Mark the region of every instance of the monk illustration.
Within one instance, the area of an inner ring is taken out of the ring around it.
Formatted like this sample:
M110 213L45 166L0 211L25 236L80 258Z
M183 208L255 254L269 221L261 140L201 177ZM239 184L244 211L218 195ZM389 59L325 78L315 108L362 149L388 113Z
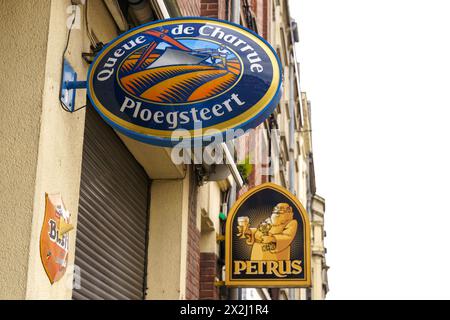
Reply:
M274 208L270 217L263 221L256 229L249 226L249 217L238 217L238 236L243 239L245 238L248 245L252 245L251 260L290 260L290 246L295 237L297 229L297 221L293 219L293 209L286 203L279 203Z

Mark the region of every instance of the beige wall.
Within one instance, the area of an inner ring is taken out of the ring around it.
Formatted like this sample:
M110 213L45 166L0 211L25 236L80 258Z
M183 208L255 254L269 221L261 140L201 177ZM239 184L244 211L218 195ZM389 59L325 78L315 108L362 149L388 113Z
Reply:
M199 188L198 207L198 211L197 216L201 216L201 234L200 251L203 252L214 253L219 254L216 236L221 233L220 228L220 222L219 215L221 208L221 190L217 182L210 182Z
M148 250L149 256L147 270L147 287L148 287L146 299L167 299L174 300L183 298L185 294L185 290L187 243L187 232L189 185L189 174L183 179L175 180L153 180L151 187L151 197L149 229L149 241Z
M324 244L324 224L325 200L316 194L313 198L312 209L312 215L313 217L311 225L313 237L312 238L312 267L313 275L312 300L324 300L327 292L323 287L327 287L326 276L327 269L325 255L326 252Z
M66 26L68 19L71 23L69 7L71 1L52 0L51 4L50 23L48 37L48 48L45 60L46 64L42 102L41 128L39 137L39 148L32 224L27 287L27 299L70 299L72 295L71 283L72 275L69 267L63 279L51 286L43 269L39 253L39 238L44 212L44 193L61 193L65 204L72 216L72 222L76 223L77 216L82 156L84 125L84 110L71 114L62 110L59 104L59 96L61 65L61 59L64 48L68 30ZM73 29L68 49L67 58L78 74L78 79L86 79L88 65L81 59L81 52L90 50L82 23ZM114 25L101 1L92 1L89 8L90 16L100 23L95 24L97 34L102 41L107 41L116 35ZM74 259L76 231L70 232L69 255L69 266L73 264ZM86 100L84 90L78 90L76 107L84 106Z
M41 112L43 107L42 94L44 87L44 80L50 7L50 1L37 0L21 1L13 1L1 0L0 5L0 23L2 50L0 57L0 110L2 120L0 124L0 204L0 299L20 299L25 297L29 247L36 173Z
M3 50L0 57L0 80L3 87L1 108L3 119L1 126L2 139L1 143L0 186L1 194L0 236L5 237L1 242L0 277L1 298L71 298L71 289L65 284L70 282L70 274L52 287L43 271L39 255L39 236L43 218L45 192L52 193L61 192L65 203L75 222L77 213L84 123L84 110L74 114L65 113L59 106L59 92L61 68L61 59L66 40L70 0L36 0L32 1L0 1L0 27L2 31L2 42L9 51ZM81 26L72 31L67 57L78 73L79 80L85 78L88 66L81 60L81 52L89 49ZM90 10L97 20L107 19L100 30L100 36L107 34L111 39L115 34L115 30L101 1L93 1ZM72 232L70 247L70 263L74 255L75 232ZM77 94L78 107L85 103L85 93L81 91Z
M163 148L143 143L128 137L122 134L118 133L119 136L136 159L143 167L150 178L155 180L166 179L178 179L184 177L186 170L186 165L177 165L172 162L171 157L172 148Z
M44 212L45 193L61 193L74 222L77 216L84 123L84 110L73 114L62 111L59 102L59 93L62 57L68 29L67 24L70 12L70 0L29 0L25 1L0 1L0 26L4 48L0 55L0 80L2 84L0 107L2 112L0 156L2 160L0 164L0 201L1 205L0 220L0 298L47 298L62 299L71 297L71 273L67 272L63 279L51 286L41 264L39 252L39 238ZM81 52L88 51L89 47L84 34L83 24L77 24L72 32L67 58L78 73L78 79L85 79L88 66L81 58ZM115 26L101 1L91 1L90 16L95 16L96 33L100 40L106 42L115 36ZM73 263L76 232L71 231L69 263ZM85 104L85 92L79 90L77 97L77 108Z

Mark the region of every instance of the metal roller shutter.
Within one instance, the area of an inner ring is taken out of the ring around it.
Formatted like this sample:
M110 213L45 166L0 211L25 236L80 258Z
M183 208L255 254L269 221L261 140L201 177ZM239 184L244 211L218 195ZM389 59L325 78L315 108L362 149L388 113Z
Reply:
M77 228L75 259L75 265L79 267L81 272L81 289L73 289L73 299L142 299L144 294L145 269L146 265L146 249L148 225L149 181L145 172L114 132L100 117L93 109L88 107L86 117L78 219Z

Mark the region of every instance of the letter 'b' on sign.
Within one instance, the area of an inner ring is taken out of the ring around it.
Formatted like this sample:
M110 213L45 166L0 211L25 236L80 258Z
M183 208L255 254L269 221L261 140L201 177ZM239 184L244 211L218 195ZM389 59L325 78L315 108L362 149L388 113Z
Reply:
M266 183L250 190L239 198L227 217L226 232L226 274L225 285L230 286L265 287L310 287L311 281L310 232L310 224L308 215L298 199L287 190L273 183Z
M265 40L255 33L238 25L215 19L178 18L164 21L158 21L135 28L115 39L100 52L89 69L88 82L88 95L91 103L107 123L125 135L143 142L168 147L176 145L181 140L191 142L196 139L207 145L218 137L222 141L235 134L227 134L227 130L237 130L244 131L255 127L265 120L273 111L280 99L281 75L281 65L275 51ZM181 138L174 139L173 134L177 129L176 136Z

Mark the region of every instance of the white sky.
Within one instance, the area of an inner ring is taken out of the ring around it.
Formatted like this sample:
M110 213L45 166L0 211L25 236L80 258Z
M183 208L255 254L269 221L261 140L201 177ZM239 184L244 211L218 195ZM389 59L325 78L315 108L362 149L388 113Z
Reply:
M450 298L450 211L449 207L450 155L448 140L450 136L450 0L291 0L291 15L299 22L300 33L299 58L301 65L301 86L312 102L313 139L318 193L326 198L326 220L330 291L328 299L383 299Z

